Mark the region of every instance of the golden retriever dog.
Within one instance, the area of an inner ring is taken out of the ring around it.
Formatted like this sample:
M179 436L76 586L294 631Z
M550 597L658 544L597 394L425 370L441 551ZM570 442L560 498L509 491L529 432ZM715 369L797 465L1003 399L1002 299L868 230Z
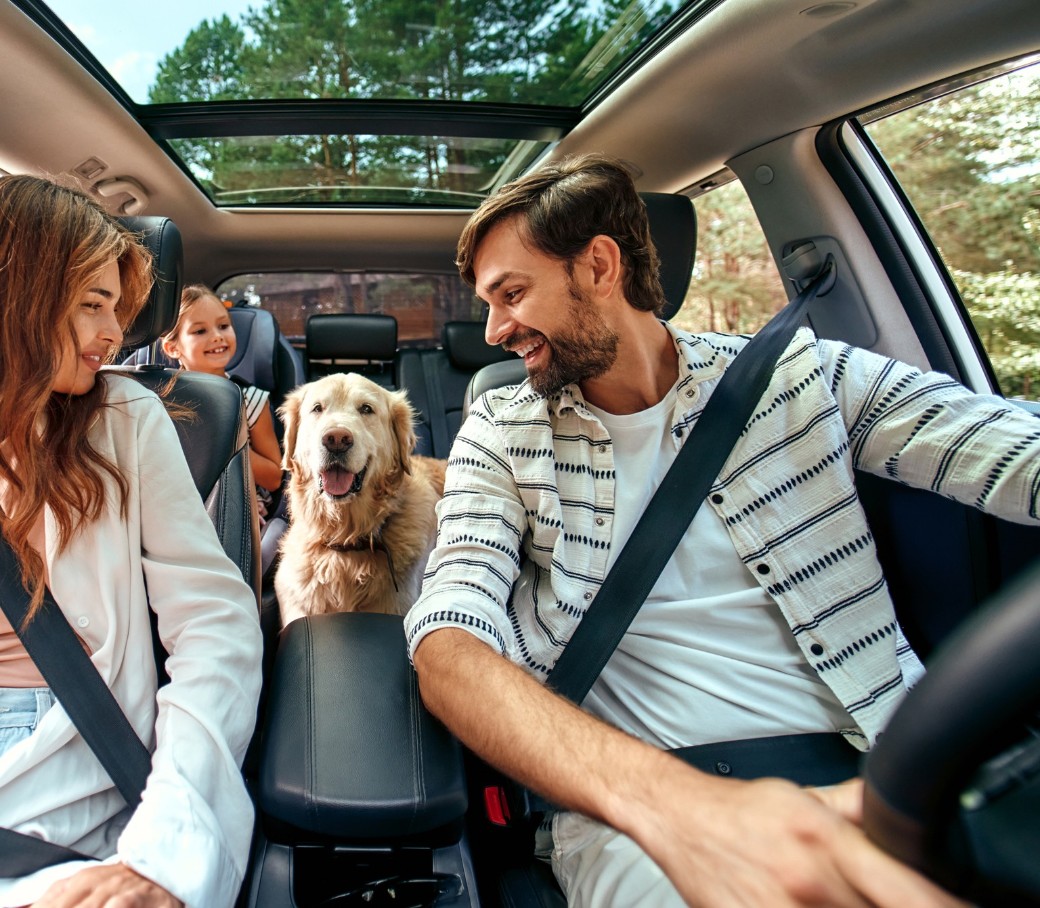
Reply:
M404 392L392 392L355 373L330 375L296 388L278 411L286 428L283 467L291 473L288 486L290 523L282 539L275 585L283 626L301 616L341 611L365 611L404 614L417 599L425 566L436 535L435 507L443 492L445 462L411 454L414 445L413 412Z

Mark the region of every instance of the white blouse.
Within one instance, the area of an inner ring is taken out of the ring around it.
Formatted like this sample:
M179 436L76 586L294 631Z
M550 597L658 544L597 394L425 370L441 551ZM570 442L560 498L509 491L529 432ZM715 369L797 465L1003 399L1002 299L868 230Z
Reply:
M140 806L132 815L101 765L58 704L43 717L35 733L0 756L0 824L113 862L120 861L166 888L190 908L219 908L232 905L245 871L254 814L239 768L254 727L260 684L261 640L256 599L237 568L225 555L192 480L173 425L158 397L129 378L109 374L107 402L89 435L97 451L118 467L130 486L126 518L120 514L115 483L107 480L111 504L100 520L76 536L60 556L55 549L58 532L51 513L46 511L47 562L52 592L72 626L92 652L92 660L145 744L153 751L152 768ZM50 868L18 880L0 879L0 907L33 903L51 883L86 865L77 862ZM158 615L159 632L168 654L169 683L157 690L148 604Z

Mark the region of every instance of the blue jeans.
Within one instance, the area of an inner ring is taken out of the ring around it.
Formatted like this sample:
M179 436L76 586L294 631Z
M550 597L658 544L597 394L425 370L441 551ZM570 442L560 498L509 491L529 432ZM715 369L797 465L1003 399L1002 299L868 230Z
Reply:
M0 754L31 735L36 728L40 720L56 701L48 688L0 688Z

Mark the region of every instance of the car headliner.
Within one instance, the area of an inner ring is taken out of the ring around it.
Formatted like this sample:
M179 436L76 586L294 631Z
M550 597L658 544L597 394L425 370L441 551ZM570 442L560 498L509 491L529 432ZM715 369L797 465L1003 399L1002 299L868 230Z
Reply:
M554 156L591 150L622 156L637 165L641 190L694 191L735 156L784 135L820 124L954 74L1034 51L1040 43L1040 5L1033 0L859 0L858 4L775 0L727 0L720 2L595 106L553 150ZM450 270L456 240L467 212L399 209L218 209L155 143L128 110L18 8L4 0L0 4L0 83L3 87L3 138L0 142L0 168L11 171L65 173L93 155L110 165L106 175L132 178L148 190L147 214L170 215L184 232L186 274L212 283L237 272L304 268Z

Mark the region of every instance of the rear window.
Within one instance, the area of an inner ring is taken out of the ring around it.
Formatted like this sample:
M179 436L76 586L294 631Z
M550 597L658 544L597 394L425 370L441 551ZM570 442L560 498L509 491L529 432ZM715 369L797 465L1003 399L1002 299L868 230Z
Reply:
M399 347L432 347L440 345L443 323L453 320L481 320L484 308L472 290L455 274L350 272L245 273L225 281L215 289L222 298L236 304L254 305L272 311L282 331L294 343L303 344L307 319L314 314L343 313L389 314L397 320Z

